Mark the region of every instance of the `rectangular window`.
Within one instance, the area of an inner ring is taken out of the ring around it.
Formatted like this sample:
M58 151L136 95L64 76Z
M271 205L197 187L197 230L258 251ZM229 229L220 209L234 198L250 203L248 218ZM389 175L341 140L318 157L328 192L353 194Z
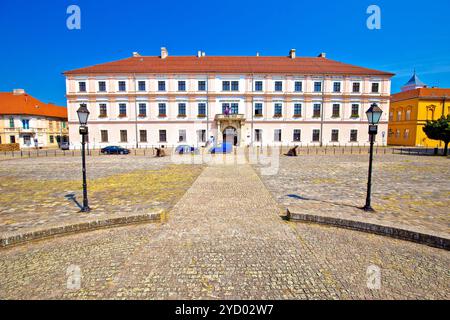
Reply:
M146 103L139 103L139 117L146 117L147 115L147 107Z
M140 142L146 143L147 141L147 130L140 130Z
M107 143L108 141L108 131L106 130L101 130L101 142L103 143Z
M405 129L404 134L404 139L408 139L409 137L409 129Z
M321 104L314 104L313 107L313 118L320 118L321 116Z
M231 113L230 106L230 104L228 103L222 103L222 114L226 115Z
M263 92L263 82L261 81L256 81L255 84L255 91L261 92L262 90Z
M122 103L120 104L119 105L119 117L126 117L127 115L127 111L126 104Z
M178 106L178 116L181 117L185 117L186 115L186 104L184 103L179 103Z
M407 110L406 112L406 116L405 120L408 121L412 120L411 119L411 110Z
M50 144L53 144L54 142L54 136L52 135L49 136Z
M146 91L146 82L144 81L138 81L138 91Z
M165 117L166 115L166 104L164 103L159 103L158 105L159 117Z
M239 114L239 107L238 103L231 103L231 114Z
M340 104L333 104L332 111L332 117L335 118L339 118L340 116Z
M31 144L31 136L29 135L24 135L23 138L24 144L28 146L32 145ZM50 140L52 140L51 137Z
M337 93L341 92L341 83L339 82L334 82L333 85L333 92L336 93Z
M126 142L128 141L127 136L127 130L120 130L120 142Z
M354 129L353 128L350 132L350 142L357 142L358 140L358 130Z
M352 104L351 111L351 118L359 118L359 104Z
M80 82L78 83L79 87L79 92L86 92L86 82Z
M282 90L282 81L275 81L275 86L274 91L279 92L283 91Z
M303 87L302 84L304 84L300 81L296 81L295 84L295 89L294 87L295 92L301 92L303 91Z
M182 129L184 130L179 130L179 138L178 142L186 142L186 130Z
M302 104L300 103L295 103L294 106L294 117L297 117L298 118L302 116Z
M98 84L98 91L101 92L106 92L106 82L104 81L99 81Z
M99 117L103 118L106 117L107 117L107 104L101 103L103 104L99 104Z
M274 141L277 142L281 142L282 140L282 133L281 129L275 129L274 132Z
M262 103L255 103L254 116L258 117L262 117L263 115L263 107Z
M372 93L379 93L379 88L380 84L378 83L372 83Z
M360 91L360 83L358 82L354 82L353 84L353 88L352 92L355 93L359 93Z
M206 91L206 81L198 81L198 91Z
M318 129L313 129L312 137L312 141L315 142L319 142L320 140L320 130Z
M10 118L9 119L9 126L10 128L14 128L15 124L14 123L14 118L12 117Z
M331 136L331 141L334 142L338 142L339 140L339 130L335 129L332 129Z
M296 142L300 142L301 140L301 130L299 129L294 129L293 136L293 141Z
M198 138L198 142L206 142L206 130L198 130L197 132Z
M166 91L166 85L165 81L158 81L158 91Z
M230 91L230 81L222 81L222 91Z
M167 142L167 139L166 130L159 130L159 142Z
M22 122L22 127L23 129L27 129L31 128L29 126L29 120L27 119L23 119Z
M232 81L231 84L231 91L239 91L239 81Z
M282 115L282 104L280 103L275 103L274 106L274 116L277 117L281 117Z
M260 129L255 129L255 141L257 142L261 142L262 138L262 130Z
M314 82L314 92L321 92L322 90L322 82Z
M394 112L390 111L389 116L389 121L393 121L393 113Z
M206 103L198 103L198 116L201 117L205 117L206 115Z
M126 90L126 82L124 81L119 81L118 84L118 91L123 92L127 91Z
M16 137L13 135L11 135L10 138L10 143L12 143L12 144L16 143Z
M186 91L186 82L184 81L178 81L178 91Z

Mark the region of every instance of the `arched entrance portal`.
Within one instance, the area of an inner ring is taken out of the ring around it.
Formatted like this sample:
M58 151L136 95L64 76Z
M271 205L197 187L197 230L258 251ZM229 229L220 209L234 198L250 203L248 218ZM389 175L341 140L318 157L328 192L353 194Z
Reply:
M230 143L234 146L237 146L238 144L238 134L236 128L229 126L230 127L226 127L223 132L223 141L226 142Z

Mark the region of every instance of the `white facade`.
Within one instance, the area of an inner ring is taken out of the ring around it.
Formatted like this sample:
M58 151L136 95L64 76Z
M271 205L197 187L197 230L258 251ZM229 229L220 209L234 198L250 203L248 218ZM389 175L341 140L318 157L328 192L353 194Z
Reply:
M182 144L202 146L210 136L214 136L216 142L222 141L226 130L226 138L240 146L253 145L366 145L369 141L367 119L365 113L372 103L377 103L383 111L376 143L386 146L389 109L390 76L342 76L297 74L154 74L115 74L97 75L68 75L66 80L67 90L70 140L73 147L80 148L80 138L76 111L83 102L91 112L88 125L90 147L103 147L109 145L118 145L130 147L149 147L159 145L172 146ZM228 107L232 114L225 116L223 110ZM237 134L236 141L231 135Z

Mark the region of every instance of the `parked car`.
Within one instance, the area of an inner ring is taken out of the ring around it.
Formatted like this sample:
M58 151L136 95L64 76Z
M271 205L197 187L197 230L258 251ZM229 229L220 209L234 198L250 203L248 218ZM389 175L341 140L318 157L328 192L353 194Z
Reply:
M178 145L175 150L175 154L199 154L199 150L197 148L187 145Z
M60 145L60 149L63 150L68 150L70 149L70 145L69 142L62 142Z
M224 143L220 144L211 148L209 151L212 154L221 153L225 154L226 153L231 153L232 151L232 144L230 143Z
M109 147L102 148L101 151L102 154L129 154L130 152L130 150L122 147L116 146L107 146Z

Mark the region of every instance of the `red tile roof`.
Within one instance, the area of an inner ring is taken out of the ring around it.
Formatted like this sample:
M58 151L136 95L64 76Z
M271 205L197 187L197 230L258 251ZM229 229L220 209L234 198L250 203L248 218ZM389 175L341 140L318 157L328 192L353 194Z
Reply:
M394 94L391 97L391 101L393 102L405 100L418 98L425 99L433 99L440 100L446 97L450 101L450 89L442 88L419 88L417 89L411 90Z
M63 119L67 119L67 108L65 107L57 106L53 104L48 104L44 103L29 95L25 93L21 94L15 94L8 92L0 92L0 115L34 115L51 117Z
M300 57L293 59L289 57L272 57L216 56L206 56L202 57L188 56L170 56L164 59L156 56L139 56L116 61L64 72L65 75L95 74L138 73L246 73L273 73L284 74L288 73L297 74L328 74L351 75L370 75L393 76L393 73L369 69L339 62L321 57L313 58Z

